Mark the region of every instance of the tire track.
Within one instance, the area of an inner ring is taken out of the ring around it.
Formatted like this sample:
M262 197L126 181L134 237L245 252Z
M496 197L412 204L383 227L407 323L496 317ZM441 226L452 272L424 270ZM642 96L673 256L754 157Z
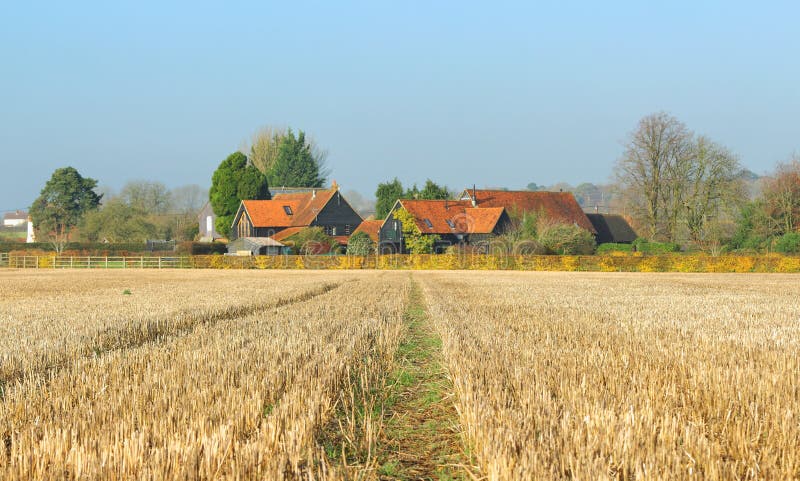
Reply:
M86 339L86 341L75 354L65 354L55 361L41 367L33 369L22 368L9 371L0 380L0 401L4 398L7 387L30 377L42 376L46 379L66 368L75 360L90 357L100 357L117 350L133 349L152 342L164 342L190 334L200 326L212 326L219 322L247 316L264 310L275 309L309 300L327 293L340 287L348 281L334 283L325 283L312 289L274 301L243 306L228 306L220 310L208 313L193 311L185 311L175 315L173 319L159 319L145 322L138 325L105 329Z

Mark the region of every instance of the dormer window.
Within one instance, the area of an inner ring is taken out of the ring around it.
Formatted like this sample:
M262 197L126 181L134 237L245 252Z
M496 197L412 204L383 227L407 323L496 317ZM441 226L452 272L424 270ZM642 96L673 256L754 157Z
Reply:
M434 228L431 222L428 218L423 219L423 220L426 226L430 229Z
M283 208L286 214L289 215L293 215L293 212L290 206L286 206L286 204Z

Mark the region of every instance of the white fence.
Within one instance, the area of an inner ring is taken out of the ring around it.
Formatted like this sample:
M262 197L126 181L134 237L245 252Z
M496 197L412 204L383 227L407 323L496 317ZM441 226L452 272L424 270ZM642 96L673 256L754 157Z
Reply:
M10 256L6 253L0 253L0 267L8 267L9 257Z
M151 268L155 269L168 268L189 268L194 267L189 257L150 257L140 256L136 257L82 256L9 256L5 254L5 264L0 256L0 266L15 268L46 268L63 269L112 268L119 269L132 268L136 269Z

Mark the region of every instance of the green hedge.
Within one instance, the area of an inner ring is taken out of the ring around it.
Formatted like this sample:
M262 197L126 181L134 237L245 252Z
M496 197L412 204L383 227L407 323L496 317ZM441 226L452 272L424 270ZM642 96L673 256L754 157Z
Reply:
M793 254L800 253L800 232L790 232L778 237L775 243L775 251L780 253Z
M639 238L634 241L632 245L635 251L647 254L668 254L680 251L680 247L677 243L657 242L652 242L643 238Z
M633 247L632 244L610 243L606 243L598 245L596 252L598 254L602 254L614 252L623 252L628 253L633 251Z
M79 253L87 255L121 255L129 253L150 253L147 249L145 242L123 242L111 244L105 244L101 242L68 242L64 247L64 253ZM0 242L0 252L40 251L49 252L56 252L51 242L34 242L30 243L22 242Z
M178 254L199 255L206 255L223 254L227 253L227 248L226 244L220 243L183 242L182 242L177 245L176 250Z

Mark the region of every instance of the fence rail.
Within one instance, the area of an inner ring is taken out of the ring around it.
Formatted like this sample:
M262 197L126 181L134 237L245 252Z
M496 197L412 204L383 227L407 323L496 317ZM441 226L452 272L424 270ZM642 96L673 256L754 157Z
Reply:
M8 267L9 260L9 256L8 253L0 253L0 267Z
M145 268L157 269L164 268L189 268L194 267L189 257L162 257L140 256L133 257L111 256L13 256L6 256L7 261L4 265L0 260L0 265L13 268L28 268L83 269L102 268L106 269Z

